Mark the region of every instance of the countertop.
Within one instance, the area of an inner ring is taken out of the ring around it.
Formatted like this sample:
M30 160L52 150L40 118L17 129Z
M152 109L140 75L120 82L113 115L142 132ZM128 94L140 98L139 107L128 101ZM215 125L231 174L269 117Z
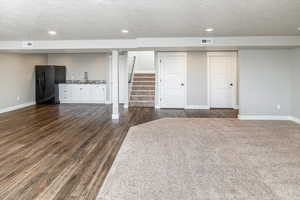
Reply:
M60 83L63 84L106 84L106 81L104 80L90 80L86 81L78 80L67 80L66 83Z

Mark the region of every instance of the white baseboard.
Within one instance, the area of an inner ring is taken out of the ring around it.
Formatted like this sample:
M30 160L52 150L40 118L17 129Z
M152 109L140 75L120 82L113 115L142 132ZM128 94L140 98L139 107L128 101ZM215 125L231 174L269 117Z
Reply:
M295 117L291 116L283 116L267 115L238 115L238 119L241 120L287 120L292 121L296 123L300 124L300 118Z
M139 74L139 73L148 74L146 73L152 74L156 72L154 71L149 71L137 70L139 71L135 71L134 73Z
M187 105L186 104L185 109L209 109L211 108L207 105Z
M112 102L110 101L105 101L105 104L112 104Z
M63 104L102 104L106 103L105 104L107 103L103 101L83 101L85 102L81 101L66 100L60 100L60 103Z
M292 117L294 116L289 116L290 120L296 123L300 124L300 118Z
M35 103L37 102L27 102L29 103L25 103L14 106L8 107L9 108L0 109L0 113L3 113L12 111L27 107L33 105L37 104Z
M235 105L234 104L233 109L239 109L239 105Z
M238 119L243 120L291 120L290 116L270 115L238 115Z

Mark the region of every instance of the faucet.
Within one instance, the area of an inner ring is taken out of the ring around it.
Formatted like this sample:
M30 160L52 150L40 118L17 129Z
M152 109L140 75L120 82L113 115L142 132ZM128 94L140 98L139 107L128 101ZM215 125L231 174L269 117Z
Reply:
M87 82L88 82L88 72L84 72L84 81Z

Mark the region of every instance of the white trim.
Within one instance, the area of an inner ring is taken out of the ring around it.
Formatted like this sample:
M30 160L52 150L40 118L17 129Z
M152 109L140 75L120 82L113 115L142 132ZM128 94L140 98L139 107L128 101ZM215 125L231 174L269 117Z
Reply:
M291 120L290 116L286 116L274 115L238 115L238 119L241 120Z
M155 107L156 109L160 109L160 83L159 79L160 75L160 61L159 63L160 57L158 52L153 53L155 54L155 83L156 81L155 86Z
M290 120L296 123L300 124L300 118L292 117L294 116L289 116Z
M125 103L124 101L124 108L126 108L125 106L127 105L127 109L128 107L130 97L129 90L130 92L128 80L129 80L129 61L128 50L125 54L126 56L125 71L125 80L124 78L125 83L123 84L125 84L124 91L125 98L124 99Z
M112 53L112 104L112 119L118 119L119 113L119 57L120 59L118 50L113 50Z
M86 101L70 100L60 100L60 103L63 104L107 104L103 101L94 101L92 100Z
M33 101L34 102L30 102L21 104L14 106L9 107L1 109L0 108L0 113L3 113L12 111L16 110L30 106L34 105L37 103Z
M158 55L158 76L157 74L158 80L158 89L157 93L158 95L158 103L157 107L161 108L160 97L161 99L161 86L160 82L161 78L161 64L160 60L164 57L169 56L179 55L184 56L185 61L184 72L184 103L183 107L184 109L187 103L187 52L159 52Z
M151 71L150 71L137 70L133 73L137 74L141 73L142 74L154 74L155 72L155 70Z
M112 114L112 119L114 120L119 119L119 114Z
M237 102L237 63L238 61L237 52L233 51L235 52L208 52L207 55L207 67L206 65L207 71L207 102L209 107L211 107L211 77L210 62L210 57L217 56L232 56L234 59L235 60L234 64L234 68L233 75L234 73L233 82L233 87L232 104L232 108L234 109L239 109L237 108L236 108Z
M105 104L112 104L112 101L105 101Z
M300 124L300 118L298 118L291 116L286 116L270 115L238 115L238 119L241 120L277 120L292 121L298 124Z
M187 105L186 104L185 109L209 109L211 108L207 105Z
M108 71L107 77L108 75L107 79L107 83L106 84L108 87L109 95L105 94L107 95L106 100L108 102L110 102L105 104L112 104L112 55L111 55L109 56L108 57L108 68L107 73Z
M148 48L155 49L162 48L163 50L166 48L177 48L181 47L186 48L198 47L202 49L210 47L217 47L221 49L225 47L238 50L238 47L275 47L279 48L286 47L298 47L300 44L300 36L251 36L247 37L183 37L147 38L124 39L90 40L40 40L32 41L34 45L31 47L23 47L23 41L0 41L0 50L21 50L25 51L32 50L76 50L84 50L89 51L97 49L101 50L122 49L127 49ZM214 42L207 44L203 44L202 39L211 40ZM37 52L39 51L32 51Z
M234 104L233 109L239 109L239 105L235 105Z
M184 101L184 107L188 106L187 105L187 100L188 102L187 97L187 90L188 76L187 72L188 64L188 53L186 52L184 52L185 57L185 61L184 72L185 73L184 76L185 80L184 81L184 95L185 95L184 99L185 103Z

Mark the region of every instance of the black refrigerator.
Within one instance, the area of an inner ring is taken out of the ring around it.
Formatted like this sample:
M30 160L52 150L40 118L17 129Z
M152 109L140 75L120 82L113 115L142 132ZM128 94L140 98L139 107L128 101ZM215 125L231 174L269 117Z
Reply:
M66 83L66 68L65 66L43 65L37 65L36 67L35 65L36 83L36 103L39 104L59 104L59 89L58 84L62 83Z

